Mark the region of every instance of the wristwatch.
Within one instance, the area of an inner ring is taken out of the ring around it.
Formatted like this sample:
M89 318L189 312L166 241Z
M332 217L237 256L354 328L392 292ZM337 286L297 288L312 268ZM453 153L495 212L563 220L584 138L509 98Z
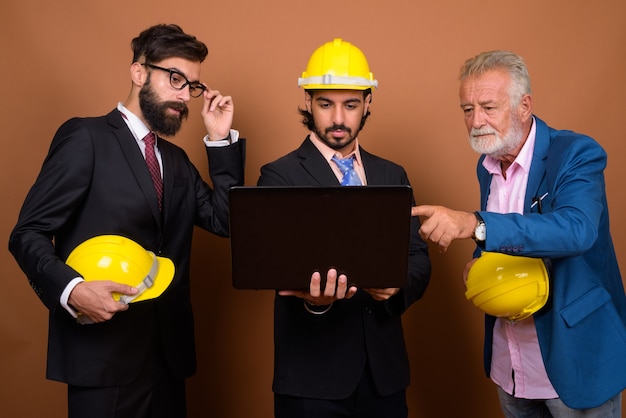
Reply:
M474 241L480 244L484 243L486 239L486 225L484 221L477 211L474 213L477 219L477 224L472 234L472 239L473 237Z

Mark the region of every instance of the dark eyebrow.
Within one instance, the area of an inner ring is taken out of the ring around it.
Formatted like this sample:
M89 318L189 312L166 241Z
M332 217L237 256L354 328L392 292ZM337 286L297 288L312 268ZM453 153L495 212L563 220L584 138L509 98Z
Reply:
M342 103L344 104L357 102L358 103L362 102L360 98L351 98L341 102ZM322 101L334 103L334 101L330 99L323 96L319 96L315 98L315 101Z
M184 72L175 67L168 68L174 71L185 78L185 79L189 81L189 83L202 83L198 80L189 80L189 79Z

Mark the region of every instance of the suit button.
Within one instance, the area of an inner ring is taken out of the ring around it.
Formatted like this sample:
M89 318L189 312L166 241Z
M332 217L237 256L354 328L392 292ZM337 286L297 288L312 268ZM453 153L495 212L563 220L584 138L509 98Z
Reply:
M368 314L372 314L372 308L368 306L368 307L365 308L365 312Z

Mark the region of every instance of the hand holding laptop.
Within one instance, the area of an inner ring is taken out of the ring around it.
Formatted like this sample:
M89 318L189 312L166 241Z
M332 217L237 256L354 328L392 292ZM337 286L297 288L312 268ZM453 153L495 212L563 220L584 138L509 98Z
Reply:
M346 275L342 274L337 277L337 270L330 268L327 273L326 286L321 290L321 274L318 272L314 272L311 277L309 291L301 290L281 290L277 293L282 296L294 296L304 299L310 304L315 306L332 304L334 301L342 299L350 299L358 290L356 286L348 286L348 281ZM362 289L371 295L374 300L381 301L386 300L399 292L400 288L385 288L381 289L375 288Z
M309 291L299 290L281 290L277 293L282 296L294 296L302 298L306 300L313 305L328 305L336 300L343 299L350 299L356 293L357 289L355 286L348 287L346 274L338 275L336 270L331 268L327 271L326 285L323 290L321 287L321 274L318 272L314 272L311 277Z
M369 293L372 298L377 301L383 301L388 299L396 294L400 291L400 288L385 288L381 289L375 288L370 288L366 289L362 289L366 292Z

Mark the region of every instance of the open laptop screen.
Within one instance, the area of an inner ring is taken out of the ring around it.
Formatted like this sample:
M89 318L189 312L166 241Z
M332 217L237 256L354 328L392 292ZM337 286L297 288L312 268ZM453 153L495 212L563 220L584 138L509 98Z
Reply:
M270 289L289 290L308 289L311 276L314 271L320 271L324 282L326 271L332 267L347 275L349 284L362 288L403 287L407 281L412 197L412 189L408 186L286 187L247 187L243 186L230 189L230 214L232 282L235 289Z

